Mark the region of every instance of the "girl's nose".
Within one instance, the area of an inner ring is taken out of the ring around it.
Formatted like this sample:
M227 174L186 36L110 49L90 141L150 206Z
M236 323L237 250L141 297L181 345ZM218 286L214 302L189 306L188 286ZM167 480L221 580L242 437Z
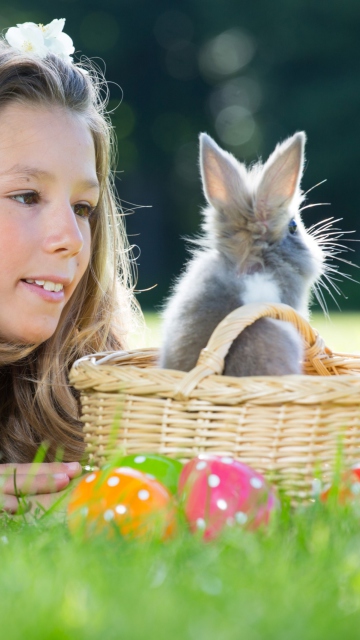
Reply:
M70 204L64 205L53 208L51 214L47 213L47 218L46 222L44 247L47 252L52 253L61 253L65 256L75 256L82 250L84 243L84 238L79 225L79 221Z

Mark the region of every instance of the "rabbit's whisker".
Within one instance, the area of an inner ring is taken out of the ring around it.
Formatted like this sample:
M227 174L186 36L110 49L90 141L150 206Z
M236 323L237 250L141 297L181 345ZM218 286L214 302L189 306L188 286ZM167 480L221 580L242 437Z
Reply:
M326 229L320 228L315 231L310 235L315 236L321 238L321 237L336 236L338 235L340 237L354 233L356 232L354 231L344 231L337 228L335 228L328 226L328 228Z
M354 252L356 250L340 243L336 243L331 239L329 240L319 241L319 244L325 248L325 254L328 250L326 248L328 246L331 248L337 248L341 249L341 252L343 252L349 251Z
M341 232L337 229L327 230L323 230L321 229L314 233L308 234L312 237L316 239L316 241L320 241L324 239L330 239L337 240L342 238L350 234L355 233L354 231L345 232ZM350 238L345 237L346 242L358 242L358 239Z
M324 219L315 223L309 227L308 231L310 231L315 228L319 226L320 225L324 225L325 223L329 223L329 222L334 220L334 218L333 216L326 219Z
M341 282L341 280L332 278L328 275L325 273L324 272L323 276L333 288L335 292L339 295L345 296L341 290L334 282L334 280Z
M318 206L322 206L329 205L332 203L323 202L325 203L319 203L309 204L305 206L300 208L299 211L303 211L309 208L317 207Z
M341 222L342 218L336 219L332 217L314 224L307 231L314 239L323 252L324 260L324 270L322 275L318 282L314 285L314 290L317 301L325 314L324 297L321 288L327 292L335 302L336 306L340 309L338 302L334 296L333 292L340 296L346 297L339 286L335 283L341 282L345 279L355 282L358 282L350 275L340 271L339 265L333 264L333 261L342 262L352 267L359 267L357 265L339 255L348 251L355 252L354 248L349 247L347 243L354 242L359 242L359 240L352 238L348 238L349 234L355 233L355 230L348 231L344 231L334 226L336 223ZM325 302L327 316L327 306Z
M339 259L339 257L338 257L341 253L345 253L345 251L341 250L334 250L325 254L326 260L328 260L329 258L329 262L325 262L325 264L333 264L330 261L335 261Z
M342 253L348 253L346 252L350 250L346 247L342 247L341 245L333 245L332 243L329 243L325 244L321 244L321 249L323 254L325 258L336 255Z
M336 259L337 260L344 263L356 268L360 268L359 265L355 264L352 262L343 258L341 258L337 256Z
M333 242L337 240L339 240L343 238L347 242L358 242L359 240L352 238L344 238L345 234L346 233L341 233L333 231L333 232L326 233L319 235L316 236L312 235L312 237L316 237L317 242L321 242L324 240L328 240Z
M342 277L355 283L359 284L359 281L358 281L348 274L345 273L340 271L339 270L336 266L332 267L328 265L326 265L326 273L334 273Z
M343 282L343 279L341 278L336 278L333 276L331 276L327 275L327 277L333 281L338 282Z
M320 229L333 226L336 222L339 222L343 220L342 218L334 219L334 217L330 217L328 218L320 221L316 223L315 223L307 229L308 233L320 225Z
M328 249L325 251L323 251L325 258L335 259L336 260L338 256L339 255L347 252L347 249L332 248L331 250L329 249Z
M341 236L346 234L346 232L344 232L339 229L329 225L326 226L328 227L321 227L314 231L310 234L312 237L319 238L327 236L334 236L339 235L341 238Z
M333 300L335 303L338 309L341 310L340 306L337 300L333 294L331 290L324 281L320 281L319 283L327 292Z
M309 193L314 189L322 184L323 184L328 180L326 179L325 179L320 182L314 185L304 193L304 197L305 196Z
M326 317L329 317L327 305L325 299L321 290L318 283L317 282L314 286L313 290L315 297L323 312Z

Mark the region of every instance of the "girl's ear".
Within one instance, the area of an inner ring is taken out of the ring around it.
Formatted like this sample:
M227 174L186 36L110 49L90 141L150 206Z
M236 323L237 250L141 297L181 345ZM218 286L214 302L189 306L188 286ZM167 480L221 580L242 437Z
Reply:
M265 164L259 186L257 192L257 209L263 212L264 217L280 207L287 207L291 202L295 194L299 194L300 181L302 176L304 159L304 148L306 137L304 132L299 132L281 144L278 145Z
M244 178L241 173L245 171L241 164L229 153L221 149L209 135L202 133L200 135L200 167L204 194L209 203L216 208L226 208L239 202L239 195L244 189Z

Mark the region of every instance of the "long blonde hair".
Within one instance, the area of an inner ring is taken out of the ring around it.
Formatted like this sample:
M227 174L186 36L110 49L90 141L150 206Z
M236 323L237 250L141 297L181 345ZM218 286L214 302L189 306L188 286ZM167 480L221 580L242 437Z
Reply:
M76 392L68 384L68 372L75 359L92 352L125 348L128 330L137 309L133 294L130 248L127 241L122 216L117 203L114 185L113 159L115 148L112 129L105 110L106 104L103 94L105 83L100 73L90 63L70 64L49 53L44 60L20 53L1 41L0 46L0 108L12 102L52 107L59 106L83 117L92 134L95 148L97 174L100 184L100 197L95 214L90 221L91 229L91 259L87 270L63 311L57 328L53 336L40 345L17 345L0 342L0 462L28 462L32 460L40 444L47 442L47 460L52 461L60 450L64 460L80 460L84 448Z

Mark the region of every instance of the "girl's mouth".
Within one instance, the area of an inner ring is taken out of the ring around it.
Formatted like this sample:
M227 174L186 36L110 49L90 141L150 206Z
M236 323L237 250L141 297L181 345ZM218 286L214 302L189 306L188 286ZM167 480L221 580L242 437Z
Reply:
M63 301L64 297L64 285L61 283L56 283L52 281L46 280L37 280L28 279L19 281L26 287L27 290L32 292L40 296L44 300L52 302L58 302Z

